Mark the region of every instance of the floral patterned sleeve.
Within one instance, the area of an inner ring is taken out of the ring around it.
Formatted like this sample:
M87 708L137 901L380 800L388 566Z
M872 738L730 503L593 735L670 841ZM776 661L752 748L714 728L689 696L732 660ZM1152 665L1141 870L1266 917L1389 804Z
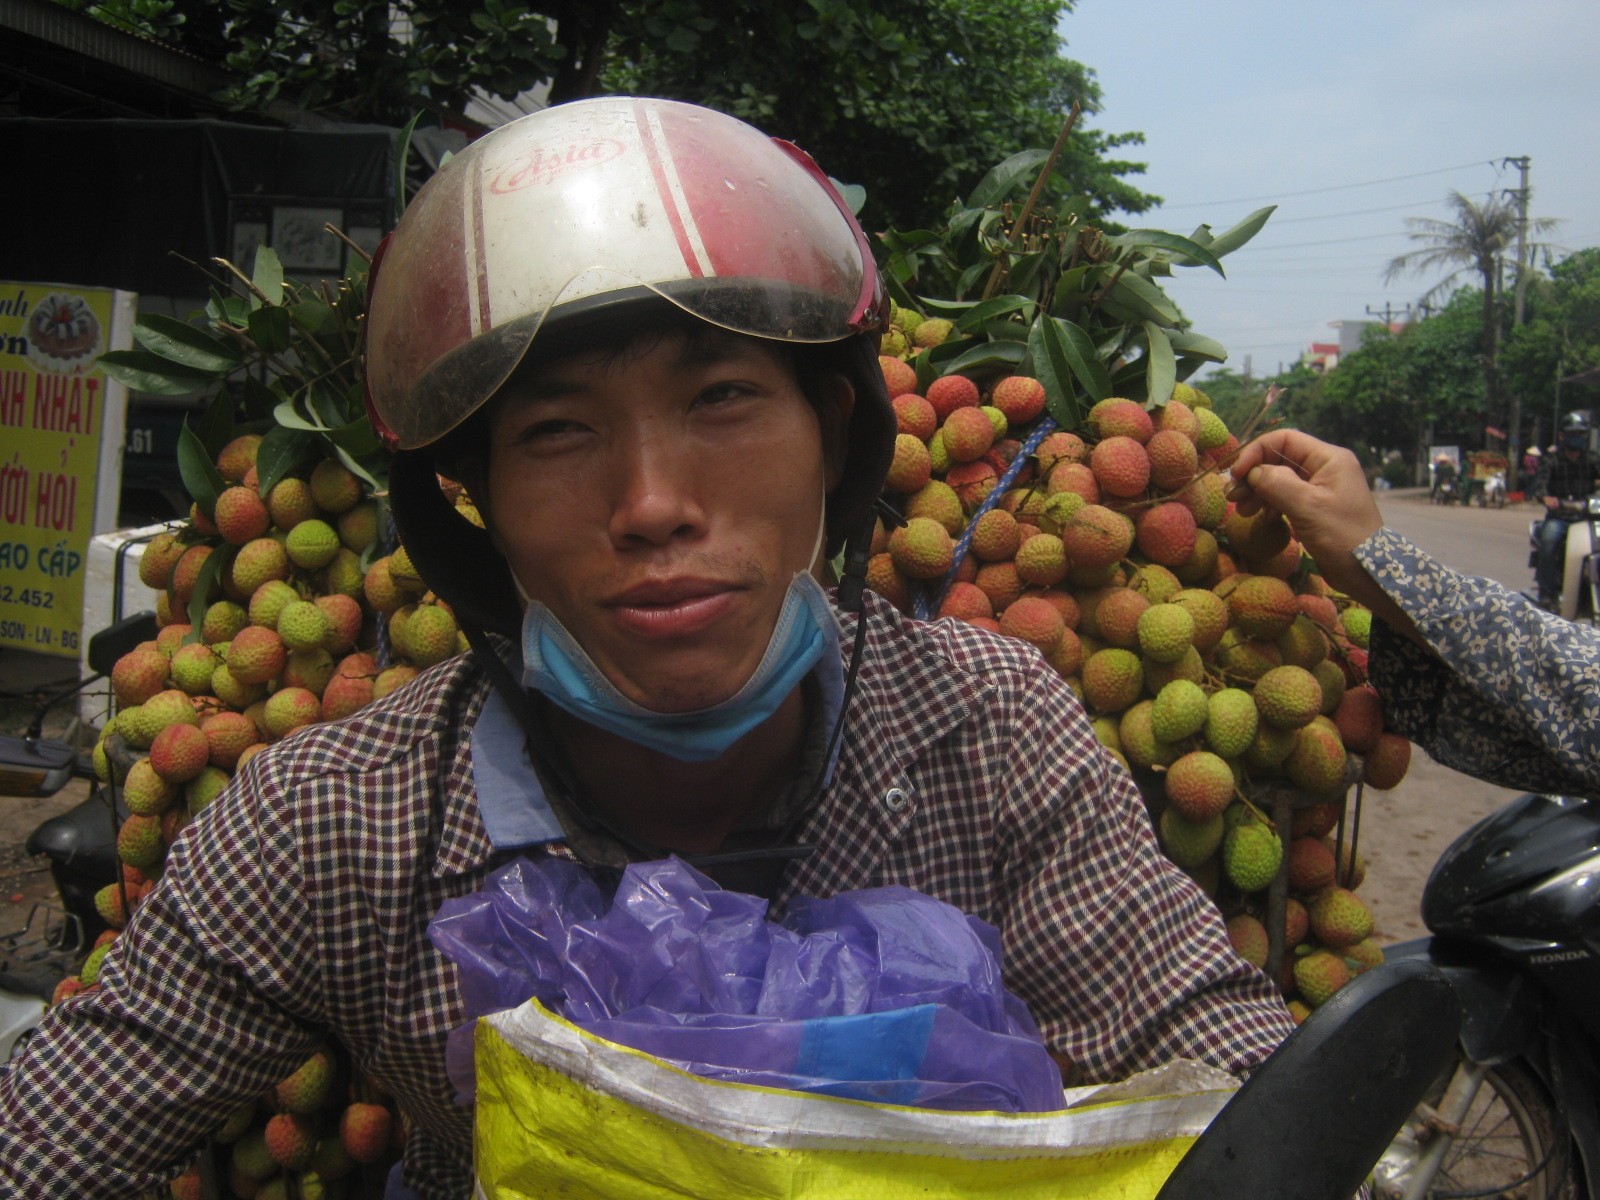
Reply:
M1451 571L1390 529L1382 529L1355 550L1356 559L1416 626L1432 653L1375 621L1370 666L1372 680L1384 696L1388 723L1447 767L1504 786L1561 794L1600 795L1600 628L1570 622L1547 613L1497 583Z

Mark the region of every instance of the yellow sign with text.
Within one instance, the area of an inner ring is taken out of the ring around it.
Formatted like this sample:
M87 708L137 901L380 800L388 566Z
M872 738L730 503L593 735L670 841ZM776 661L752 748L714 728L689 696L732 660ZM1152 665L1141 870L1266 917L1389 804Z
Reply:
M65 285L0 282L0 529L0 645L75 658L80 650L85 565L91 536L114 525L127 394L94 366L103 351L126 346L133 299L129 293Z

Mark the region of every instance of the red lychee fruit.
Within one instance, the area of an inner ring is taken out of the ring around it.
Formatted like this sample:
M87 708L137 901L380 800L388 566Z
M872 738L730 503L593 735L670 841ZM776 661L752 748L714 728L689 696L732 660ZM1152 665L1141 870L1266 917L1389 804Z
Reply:
M993 490L999 478L992 466L980 460L975 462L961 463L951 467L946 476L945 482L953 489L967 514L974 511Z
M167 657L155 649L136 649L120 657L113 667L111 679L114 694L120 707L125 708L142 704L165 688L169 667Z
M1149 441L1154 431L1154 424L1150 415L1142 406L1131 400L1113 397L1096 403L1087 415L1087 423L1099 439L1121 436L1131 438L1141 445Z
M342 1145L350 1157L361 1163L374 1163L389 1152L391 1116L386 1106L366 1103L355 1103L348 1106L340 1118L339 1134Z
M1090 503L1084 506L1062 526L1061 535L1069 560L1077 567L1109 567L1125 557L1133 544L1134 527L1126 518L1102 506Z
M253 721L238 712L223 711L206 718L199 727L208 742L208 764L224 770L233 770L243 750L257 740L258 734Z
M212 546L203 544L189 546L178 561L173 570L171 587L174 601L180 609L187 607L197 585L201 569L212 552Z
M282 670L287 660L288 649L280 635L273 629L252 625L240 631L230 642L226 657L228 669L236 681L245 684L263 684L275 678Z
M917 378L915 369L905 362L895 357L880 355L878 361L891 399L905 393L914 392L917 386Z
M266 1148L271 1158L286 1170L299 1171L308 1166L314 1154L316 1145L316 1125L310 1118L297 1113L279 1113L268 1120L265 1131Z
M170 783L184 783L198 775L209 763L210 745L205 734L196 726L185 724L174 724L160 731L152 741L149 752L149 762L156 774Z
M994 442L995 434L994 426L982 409L973 407L958 408L946 417L942 427L945 445L952 460L957 463L970 463L982 458Z
M139 560L138 577L146 586L158 591L166 590L170 583L173 569L188 547L173 532L164 532L155 536L144 548Z
M957 409L967 407L978 407L980 400L979 390L971 380L959 375L949 375L936 380L929 385L925 397L943 423Z
M1120 435L1106 438L1095 445L1090 455L1090 466L1101 490L1105 495L1123 498L1134 498L1143 494L1150 480L1150 462L1142 444L1130 437Z
M1023 596L1007 607L1000 615L1000 632L1027 641L1048 653L1060 642L1065 626L1061 615L1054 606L1034 596Z
M942 599L937 613L938 617L952 617L965 620L975 617L993 617L993 607L986 593L974 583L954 583Z
M241 546L265 534L271 522L266 506L254 489L236 485L223 491L217 498L213 519L221 536L232 545Z
M1141 513L1136 522L1136 543L1140 551L1154 563L1170 567L1177 567L1186 564L1196 547L1197 530L1192 513L1185 505L1174 501L1157 504Z
M1041 441L1034 454L1041 476L1048 476L1051 470L1059 464L1069 462L1085 463L1089 449L1077 434L1064 431L1057 431L1048 435Z
M1046 479L1046 494L1052 496L1065 493L1076 494L1091 504L1099 503L1102 497L1100 484L1088 462L1063 461L1052 467Z
M1003 561L1014 557L1021 543L1021 537L1017 521L1009 512L997 507L982 515L974 524L970 547L973 555L983 562Z
M1369 684L1347 689L1332 717L1348 750L1365 755L1372 750L1383 732L1383 714L1381 697Z
M1193 441L1182 433L1169 429L1156 431L1144 447L1150 463L1150 480L1156 489L1166 492L1174 492L1184 487L1195 477L1198 467L1198 458Z
M313 602L328 619L329 632L322 646L334 655L341 655L353 649L360 635L364 615L360 604L346 595L334 594L316 597Z
M1409 768L1411 744L1404 736L1385 732L1380 734L1376 744L1366 753L1363 771L1363 780L1370 786L1383 790L1390 790L1402 781Z
M224 481L231 484L242 484L247 474L256 464L258 450L264 438L259 434L245 434L234 438L224 445L217 457L216 463L218 472Z
M925 398L913 392L909 392L894 397L892 404L897 420L898 432L911 435L926 443L938 427L938 416Z
M1045 409L1046 395L1043 385L1037 380L1027 376L1015 375L1002 380L995 386L990 400L1005 416L1010 427L1014 429L1035 419Z

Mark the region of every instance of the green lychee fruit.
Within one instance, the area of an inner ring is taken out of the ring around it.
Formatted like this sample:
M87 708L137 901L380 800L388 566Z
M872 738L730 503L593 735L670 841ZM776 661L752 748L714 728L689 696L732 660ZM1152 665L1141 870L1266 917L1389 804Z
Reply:
M952 487L940 480L932 480L907 499L904 514L908 520L923 517L933 520L953 537L959 535L965 526L966 518L960 499Z
M1260 715L1251 694L1239 688L1225 688L1214 693L1208 698L1204 732L1207 743L1214 752L1226 759L1234 759L1245 753L1255 739Z
M1323 796L1343 791L1346 785L1347 769L1347 755L1336 728L1325 718L1318 717L1295 733L1295 746L1282 763L1284 774L1296 785L1312 795Z
M1371 935L1373 928L1373 915L1365 903L1350 890L1342 887L1327 887L1314 897L1308 907L1312 933L1320 941L1332 948L1350 946L1362 941Z
M208 606L203 617L201 629L201 640L210 645L228 642L250 622L246 608L231 600L220 600Z
M1136 628L1138 644L1144 655L1159 662L1175 662L1193 645L1194 631L1194 620L1185 608L1178 604L1153 604L1138 616Z
M122 823L117 840L117 850L120 861L141 870L149 870L159 863L165 850L161 835L161 820L160 816L132 814Z
M1152 710L1152 725L1155 735L1165 742L1175 743L1195 735L1205 726L1208 710L1208 700L1203 690L1196 682L1180 679L1167 683L1154 698Z
M1295 960L1293 970L1295 983L1305 1001L1313 1008L1320 1007L1351 979L1351 973L1341 956L1327 950L1317 950Z
M1227 629L1230 617L1227 602L1208 589L1186 588L1174 593L1168 601L1179 606L1189 613L1194 625L1193 643L1203 655L1215 647Z
M281 739L300 727L315 723L321 719L321 703L319 698L307 689L296 687L285 687L267 697L264 715L268 731L273 737Z
M1325 658L1312 668L1312 672L1322 690L1323 699L1320 711L1323 716L1334 716L1348 688L1342 668L1335 661Z
M1085 661L1082 672L1085 700L1091 710L1100 713L1121 713L1138 699L1143 689L1143 671L1139 656L1122 648L1108 647L1093 654Z
M290 561L302 569L313 570L322 568L334 559L341 547L337 532L326 522L318 518L310 518L299 522L289 530L285 545Z
M150 816L158 815L174 803L178 795L176 783L163 776L149 758L140 758L130 768L123 786L123 800L131 813ZM162 732L167 733L187 726L175 726Z
M1364 650L1370 647L1371 611L1361 606L1352 605L1343 612L1341 619L1347 636L1354 645Z
M1068 565L1064 546L1060 538L1052 534L1040 532L1021 543L1014 555L1017 573L1024 583L1035 586L1050 587L1066 577Z
M1153 725L1153 701L1141 700L1124 711L1119 722L1118 735L1122 751L1129 763L1145 769L1169 765L1179 756L1182 748L1164 741L1156 736Z
M314 602L295 600L286 605L280 614L276 632L290 651L320 649L328 638L331 626L326 615Z
M312 1115L324 1106L332 1096L335 1079L335 1065L330 1054L324 1049L315 1052L290 1075L275 1086L274 1093L279 1109L284 1112Z
M336 528L343 546L359 556L378 541L380 516L377 503L371 500L365 500L337 516Z
M1224 841L1224 824L1220 815L1203 822L1193 822L1182 816L1176 809L1169 807L1161 813L1158 823L1162 843L1168 857L1181 868L1192 869L1211 857Z
M1278 834L1263 823L1247 822L1228 831L1223 841L1223 870L1229 882L1242 893L1253 893L1266 887L1277 873L1283 857L1283 846Z
M208 765L192 780L186 786L184 792L187 811L193 815L199 815L221 792L231 780L231 776L228 772L217 767Z
M172 682L181 690L192 696L202 695L210 691L212 673L220 660L211 647L202 642L195 642L181 647L174 652L171 661Z
M1228 604L1234 625L1251 638L1272 641L1285 632L1299 614L1294 592L1285 581L1266 575L1255 575L1242 580L1228 595Z
M1323 697L1321 687L1312 673L1300 666L1284 665L1267 670L1256 682L1253 694L1263 721L1277 729L1300 729L1320 714Z
M394 644L401 654L421 669L425 669L454 656L456 652L457 623L448 610L438 605L420 605L406 619L399 634L394 636Z
M942 577L949 568L953 557L954 543L947 531L932 518L916 517L910 519L906 526L895 529L890 538L890 555L897 569L912 580L930 580Z
M312 498L319 508L330 514L341 514L351 509L364 499L364 490L359 479L341 463L331 458L320 462L312 469L308 483Z
M316 517L318 510L307 481L294 477L287 477L277 482L267 494L266 501L273 525L284 531L292 531L299 523Z

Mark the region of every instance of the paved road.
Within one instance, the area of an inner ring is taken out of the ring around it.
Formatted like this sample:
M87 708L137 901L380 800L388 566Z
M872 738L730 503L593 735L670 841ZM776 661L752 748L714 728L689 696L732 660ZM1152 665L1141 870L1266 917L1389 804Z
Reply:
M1392 793L1366 791L1363 807L1360 847L1370 872L1359 892L1375 913L1378 940L1389 942L1425 935L1419 914L1421 891L1431 866L1454 839L1476 821L1496 810L1518 793L1482 783L1434 763L1418 749L1407 777ZM1536 510L1530 505L1514 505L1501 510L1431 505L1425 493L1379 496L1385 522L1445 564L1469 574L1485 577L1519 590L1532 582L1527 564L1527 530Z

